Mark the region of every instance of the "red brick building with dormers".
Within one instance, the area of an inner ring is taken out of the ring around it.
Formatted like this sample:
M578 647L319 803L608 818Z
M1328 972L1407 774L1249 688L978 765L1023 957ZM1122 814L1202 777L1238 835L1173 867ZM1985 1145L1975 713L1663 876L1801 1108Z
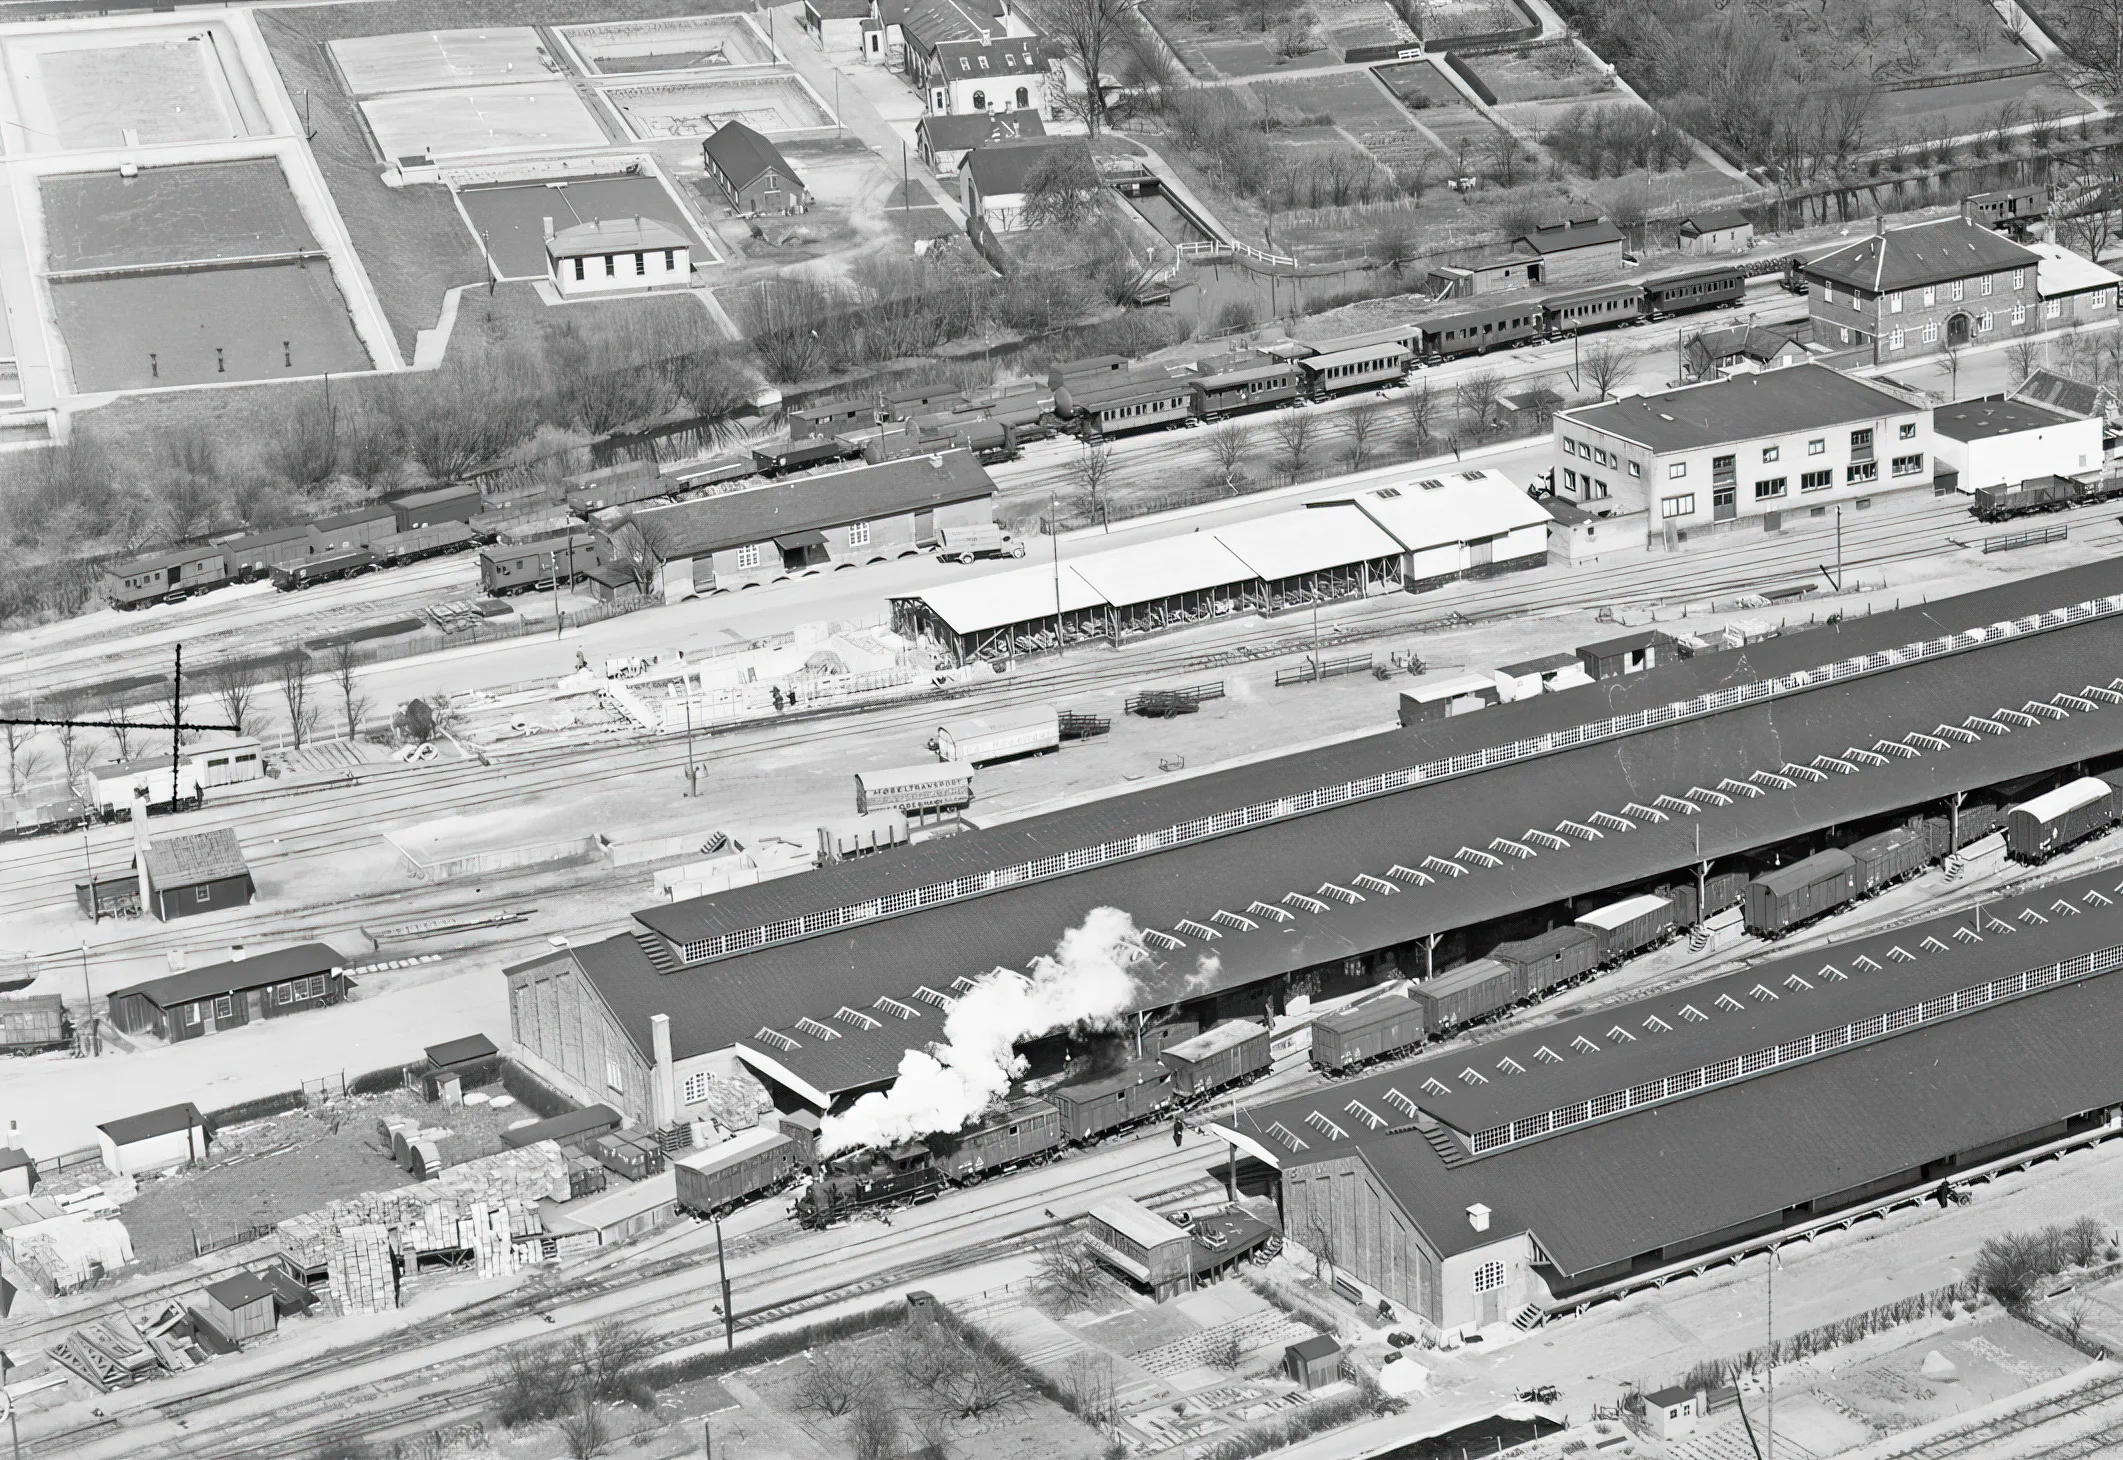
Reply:
M1940 352L1950 346L1988 343L2041 329L2037 254L1965 218L1956 216L1892 229L1881 227L1872 236L1804 264L1800 270L1808 285L1813 340L1837 351L1866 349L1874 363L1884 364Z

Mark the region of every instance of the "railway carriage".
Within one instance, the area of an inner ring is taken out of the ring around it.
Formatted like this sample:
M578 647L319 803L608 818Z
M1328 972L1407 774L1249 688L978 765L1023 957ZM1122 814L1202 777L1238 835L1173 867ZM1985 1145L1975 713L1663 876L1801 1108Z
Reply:
M1656 319L1705 309L1734 306L1745 299L1746 277L1737 267L1725 265L1644 280L1645 318Z
M1623 283L1603 285L1548 296L1541 301L1544 332L1553 339L1590 330L1637 323L1645 312L1645 286L1635 280Z
M1307 395L1322 400L1342 392L1370 387L1384 387L1398 384L1407 378L1410 350L1398 340L1389 340L1299 359L1295 363Z
M1540 302L1529 297L1506 304L1461 311L1423 321L1424 360L1430 364L1532 342L1545 333Z

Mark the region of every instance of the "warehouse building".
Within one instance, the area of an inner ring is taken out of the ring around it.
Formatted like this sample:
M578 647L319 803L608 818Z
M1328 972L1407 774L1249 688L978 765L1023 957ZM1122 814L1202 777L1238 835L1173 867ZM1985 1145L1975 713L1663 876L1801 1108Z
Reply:
M1213 1128L1273 1169L1289 1237L1333 1257L1340 1272L1440 1331L1479 1329L1621 1294L1803 1232L1842 1224L2061 1146L2123 1135L2123 1070L2107 1054L2123 1029L2123 916L2110 871L1805 953L1246 1110Z
M734 1052L795 1100L824 1108L892 1080L903 1052L935 1041L955 992L996 968L1024 968L1097 907L1124 909L1144 933L1137 1008L1198 1026L1455 968L1501 943L1569 923L1593 905L1644 892L1672 897L1684 926L1737 902L1756 871L1919 818L1940 847L1960 846L1998 826L2002 807L2123 754L2123 694L2093 667L2114 662L2123 632L2123 564L2102 563L1714 653L1297 755L1278 757L822 868L810 874L640 910L631 932L509 969L517 1042L576 1089L649 1119L643 1084Z
M714 497L642 510L634 516L662 559L661 584L666 599L753 587L806 573L886 561L931 547L945 528L993 524L994 482L970 451L952 451L823 474Z
M2103 465L2103 422L2095 418L2079 418L2024 401L1985 399L1939 405L1933 411L1935 474L1941 486L1952 485L1964 493L2051 476L2083 478L2101 472Z
M116 990L109 997L109 1019L120 1032L131 1035L151 1034L173 1042L225 1031L267 1019L327 1007L342 1002L352 982L345 976L345 960L326 943L312 942L260 955L238 958Z

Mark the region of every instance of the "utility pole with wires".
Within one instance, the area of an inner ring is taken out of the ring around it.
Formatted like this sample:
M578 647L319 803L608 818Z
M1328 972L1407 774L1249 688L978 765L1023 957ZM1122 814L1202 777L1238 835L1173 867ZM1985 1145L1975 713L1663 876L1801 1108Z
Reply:
M81 719L73 717L49 718L0 715L0 724L36 728L62 728L170 732L171 790L169 805L174 810L181 799L181 737L184 732L215 732L242 733L240 725L216 723L207 724L187 722L183 717L183 686L182 645L175 645L169 723L160 725L126 721Z

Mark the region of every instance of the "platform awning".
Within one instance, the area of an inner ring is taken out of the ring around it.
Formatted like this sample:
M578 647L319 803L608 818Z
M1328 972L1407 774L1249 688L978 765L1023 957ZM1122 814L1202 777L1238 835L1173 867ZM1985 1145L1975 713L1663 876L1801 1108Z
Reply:
M1217 539L1259 578L1270 581L1350 566L1377 559L1399 557L1400 543L1354 505L1321 505L1300 513L1281 513L1216 530Z
M1058 572L1050 565L1015 569L924 590L918 597L943 624L959 634L975 633L1055 616L1101 605L1106 601L1065 563Z
M1199 533L1108 550L1079 559L1074 566L1079 576L1116 608L1156 602L1170 597L1253 580L1258 576L1214 535Z

